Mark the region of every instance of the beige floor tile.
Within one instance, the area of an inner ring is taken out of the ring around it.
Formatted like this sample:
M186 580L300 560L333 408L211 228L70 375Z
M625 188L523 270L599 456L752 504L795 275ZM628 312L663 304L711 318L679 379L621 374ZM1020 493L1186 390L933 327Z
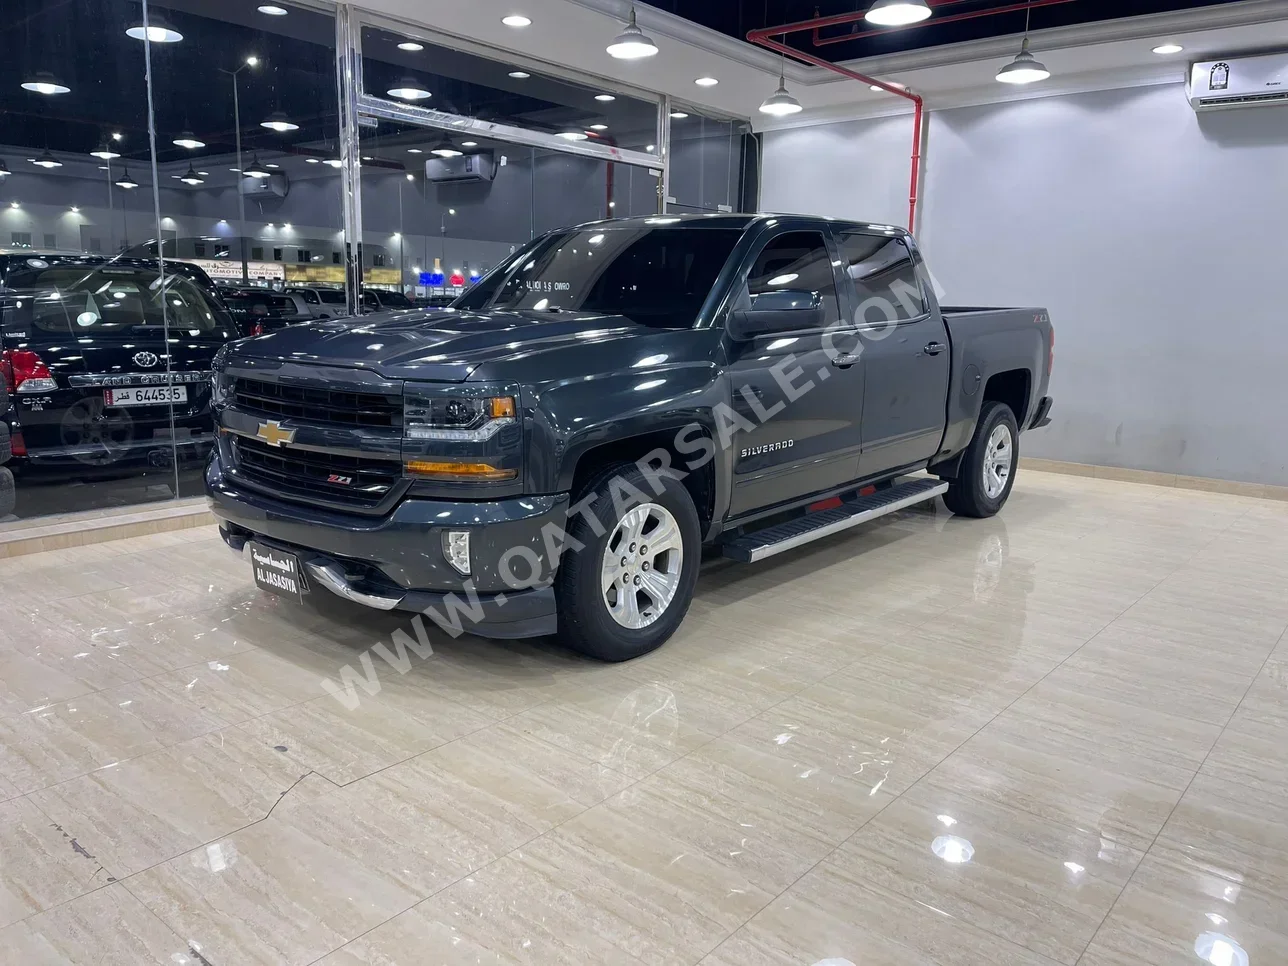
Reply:
M1191 862L1229 880L1269 894L1278 895L1288 911L1288 801L1276 790L1260 789L1213 777L1202 771L1183 796L1158 838L1155 850L1183 856ZM1287 911L1284 926L1288 928Z
M162 674L153 679L153 683L193 707L234 725L324 695L321 679L332 675L295 660L279 645L243 651Z
M51 820L76 837L116 878L124 878L264 818L305 772L280 753L259 744L243 733L231 729L193 739L162 751L156 751L34 793L31 798Z
M83 696L0 720L0 772L20 791L33 791L224 727L223 720L191 707L147 679L126 686Z
M933 905L931 901L906 898L856 876L835 865L826 864L809 873L750 920L701 961L701 966L791 966L850 963L865 966L1050 966L1054 961L1011 943Z
M379 695L363 695L355 708L350 709L328 694L246 722L238 726L264 746L287 749L282 753L302 771L314 770L338 785L346 784L486 726L490 719L421 689L409 687L386 675Z
M1221 781L1231 781L1288 798L1288 714L1288 653L1267 661L1203 765L1202 774Z
M422 898L408 888L405 867L420 865L421 858L410 852L395 867L370 865L362 854L366 841L355 837L338 842L325 839L287 819L276 816L122 881L132 893L177 934L197 945L209 963L263 964L267 966L304 966L401 912Z
M148 663L126 661L118 649L94 642L76 638L39 621L28 621L24 623L16 621L7 629L8 643L0 642L0 651L8 651L57 672L74 681L88 692L106 689L130 683L155 674L164 668Z
M110 874L71 834L54 822L30 799L18 798L0 805L0 928L65 902L105 885Z
M1151 854L1146 857L1081 960L1079 966L1188 966L1201 962L1254 965L1288 963L1288 917L1282 896L1271 896L1211 872L1202 865L1181 858ZM1248 956L1245 960L1237 954L1240 949Z
M93 683L86 683L59 667L57 661L52 664L7 648L0 648L0 718L17 715L95 690Z
M971 797L970 789L957 790L922 782L884 809L824 862L848 876L928 904L946 914L1057 961L1073 965L1122 890L1142 854L1124 847L1108 846L1097 833L1072 823L1059 823L1008 806Z
M4 966L140 966L145 963L169 966L198 966L200 961L193 955L188 943L175 934L133 897L121 883L110 885L0 930L0 963Z

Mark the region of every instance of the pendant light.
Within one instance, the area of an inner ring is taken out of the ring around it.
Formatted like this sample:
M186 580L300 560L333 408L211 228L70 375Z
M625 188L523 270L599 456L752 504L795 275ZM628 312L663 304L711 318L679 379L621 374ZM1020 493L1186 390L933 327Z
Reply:
M280 133L284 133L299 130L299 125L291 122L283 112L277 111L261 122L260 126Z
M270 177L271 172L261 164L256 153L253 158L252 163L245 168L243 172L246 176L261 179Z
M49 169L63 166L61 161L58 161L47 149L37 158L33 159L32 163L47 169Z
M111 150L110 145L104 144L104 146L98 150L89 153L92 156L107 161L120 157L120 154Z
M123 166L121 177L115 183L116 186L126 190L138 188L139 184L131 178L128 172L128 168Z
M420 100L430 98L433 94L413 78L405 77L399 81L395 87L390 88L387 92L389 96L405 100Z
M999 82L1017 85L1023 85L1041 81L1051 77L1050 71L1032 55L1029 49L1029 28L1031 12L1031 1L1026 7L1026 19L1025 32L1020 52L1011 63L1004 66L998 71L996 78Z
M630 60L650 57L658 53L658 48L655 42L641 31L636 22L636 13L633 3L630 9L628 24L606 49L613 58Z
M462 156L464 152L457 148L447 139L443 137L434 147L430 149L430 153L441 158L450 158Z
M780 58L780 75L778 88L759 106L760 112L773 116L780 117L786 116L800 112L803 108L799 101L788 91L785 85L785 55Z
M876 0L865 15L865 20L877 26L906 26L923 21L931 16L932 12L926 0Z
M162 19L149 15L147 27L140 23L133 25L126 30L127 36L139 40L147 40L153 43L176 43L183 40L183 35L177 30Z
M200 177L191 164L185 174L180 177L181 182L191 185L204 184L204 178Z
M54 75L46 71L42 71L37 73L30 79L21 84L22 89L45 95L53 95L69 93L71 89L56 79Z
M10 172L5 162L0 158L0 182L11 173Z
M173 145L192 150L206 147L206 143L196 138L190 130L184 130L180 136L172 141Z

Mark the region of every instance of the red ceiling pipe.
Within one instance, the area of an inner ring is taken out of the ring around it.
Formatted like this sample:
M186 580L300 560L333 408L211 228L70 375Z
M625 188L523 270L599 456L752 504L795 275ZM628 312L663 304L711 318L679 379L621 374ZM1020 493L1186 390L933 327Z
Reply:
M799 51L773 39L772 35L780 35L804 29L810 29L827 21L835 22L836 18L832 17L779 27L750 31L747 36L748 41L864 83L875 86L892 94L911 100L915 106L911 166L908 226L909 233L915 231L920 171L924 101L919 95L830 62L811 54Z
M1074 2L1074 0L1032 0L1031 3L1013 3L1004 6L949 15L926 20L911 26L920 26L927 27L979 18L985 16L1025 11L1030 9ZM825 38L821 37L819 27L813 29L813 45L818 46L846 42L888 33L892 29L902 29L887 27L837 35ZM863 11L827 18L835 25L862 21L866 15ZM941 0L931 6L942 7L963 0Z

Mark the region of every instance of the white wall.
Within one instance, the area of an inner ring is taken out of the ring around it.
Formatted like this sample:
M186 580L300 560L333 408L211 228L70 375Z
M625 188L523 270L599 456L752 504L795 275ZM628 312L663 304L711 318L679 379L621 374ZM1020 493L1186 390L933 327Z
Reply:
M1057 328L1054 423L1024 439L1029 456L1280 485L1288 485L1288 322L1282 281L1288 261L1288 108L1264 108L1195 116L1181 84L1069 95L931 113L920 242L950 303L1048 305ZM907 181L909 118L898 118L792 130L767 135L762 206L768 210L796 210L906 223L896 203Z

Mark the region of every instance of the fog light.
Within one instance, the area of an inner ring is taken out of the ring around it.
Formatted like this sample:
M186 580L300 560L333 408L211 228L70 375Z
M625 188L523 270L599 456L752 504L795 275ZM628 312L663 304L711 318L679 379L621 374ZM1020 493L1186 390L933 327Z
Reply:
M445 531L442 540L444 554L449 562L460 574L468 576L471 572L470 545L470 531Z

